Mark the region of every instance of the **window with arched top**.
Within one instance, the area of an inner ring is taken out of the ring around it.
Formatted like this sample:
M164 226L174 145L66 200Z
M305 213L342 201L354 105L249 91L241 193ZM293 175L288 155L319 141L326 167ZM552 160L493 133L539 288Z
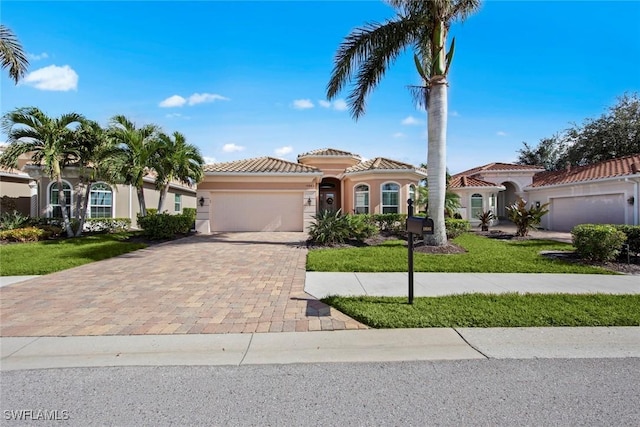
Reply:
M61 201L59 194L58 184L56 182L52 182L49 186L49 213L50 217L57 218L63 218L62 212ZM63 189L64 199L66 207L66 211L69 217L71 216L72 196L71 187L68 182L64 181L63 184Z
M385 183L381 188L382 212L383 214L388 213L399 213L399 195L400 185L393 183Z
M480 194L476 193L471 196L471 219L477 219L479 214L483 213L483 196Z
M104 183L97 183L92 185L90 193L89 210L89 218L113 218L113 192L110 186Z
M355 194L354 201L354 212L357 214L369 214L369 186L364 184L357 185L354 190Z

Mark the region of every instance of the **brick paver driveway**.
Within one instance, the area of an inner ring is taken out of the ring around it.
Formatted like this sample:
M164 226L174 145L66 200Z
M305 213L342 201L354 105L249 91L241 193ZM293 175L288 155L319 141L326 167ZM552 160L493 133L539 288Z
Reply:
M152 247L121 256L0 288L0 336L57 336L266 332L350 329L365 328L362 324L323 304L304 292L306 249L301 244L305 237L304 233L228 233L208 236L196 236Z

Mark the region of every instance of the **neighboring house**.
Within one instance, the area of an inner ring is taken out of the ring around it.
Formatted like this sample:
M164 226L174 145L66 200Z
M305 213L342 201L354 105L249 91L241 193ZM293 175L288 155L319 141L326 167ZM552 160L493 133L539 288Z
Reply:
M203 233L222 231L305 231L317 212L325 210L336 211L340 209L346 213L407 213L407 198L414 198L419 181L426 176L426 171L409 164L380 157L363 161L359 155L340 150L328 148L300 154L297 163L270 157L265 157L206 165L204 179L198 186L198 213L196 223L196 230Z
M505 208L521 197L529 203L541 204L549 203L549 213L543 217L541 227L558 231L570 231L575 225L585 223L603 223L640 225L640 154L637 154L581 167L575 167L557 171L546 171L542 168L501 163L493 163L466 171L452 176L450 189L461 196L461 215L477 224L474 213L480 209L491 210L502 218L507 217Z
M0 189L0 197L7 196L18 200L22 207L21 211L33 217L62 217L58 187L56 182L49 179L42 167L29 162L28 155L18 160L19 169L1 170L0 175L2 179ZM92 184L90 196L88 201L87 218L129 218L133 227L137 227L137 215L140 211L135 187L127 185L112 185L99 181ZM79 195L84 196L85 188L81 183L79 177L81 169L73 167L66 167L63 172L64 193L66 197L67 210L71 217L77 217L79 206ZM171 183L164 210L172 214L182 212L183 208L196 208L196 188L178 183ZM157 208L160 193L155 187L154 178L150 173L144 180L145 203L147 208Z

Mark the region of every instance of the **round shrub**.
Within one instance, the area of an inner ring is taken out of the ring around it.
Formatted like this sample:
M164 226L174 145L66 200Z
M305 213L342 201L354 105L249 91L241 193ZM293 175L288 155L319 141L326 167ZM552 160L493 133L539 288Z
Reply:
M619 253L626 239L626 235L611 225L593 224L582 224L574 227L571 232L573 244L576 248L576 251L580 257L593 261L609 261L616 258Z

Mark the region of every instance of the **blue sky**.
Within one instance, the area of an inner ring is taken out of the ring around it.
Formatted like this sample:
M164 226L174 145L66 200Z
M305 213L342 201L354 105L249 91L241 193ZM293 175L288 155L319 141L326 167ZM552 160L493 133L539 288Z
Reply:
M419 83L410 51L404 54L390 69L376 91L368 99L366 114L355 122L345 108L346 91L330 105L324 97L337 46L352 29L370 21L382 21L393 16L393 10L382 1L301 1L221 2L78 1L44 2L2 0L1 22L14 30L30 57L29 75L17 86L10 81L5 69L0 78L2 114L16 107L37 106L53 117L73 110L106 125L111 116L122 113L138 124L157 123L167 132L180 131L212 162L270 155L295 161L297 154L319 148L332 147L357 153L366 158L382 156L415 164L426 162L426 113L416 109L406 86ZM513 162L523 141L533 144L585 119L598 117L625 92L640 92L640 2L586 1L485 1L479 13L450 30L456 38L456 53L450 74L448 144L448 168L453 173L494 161Z

